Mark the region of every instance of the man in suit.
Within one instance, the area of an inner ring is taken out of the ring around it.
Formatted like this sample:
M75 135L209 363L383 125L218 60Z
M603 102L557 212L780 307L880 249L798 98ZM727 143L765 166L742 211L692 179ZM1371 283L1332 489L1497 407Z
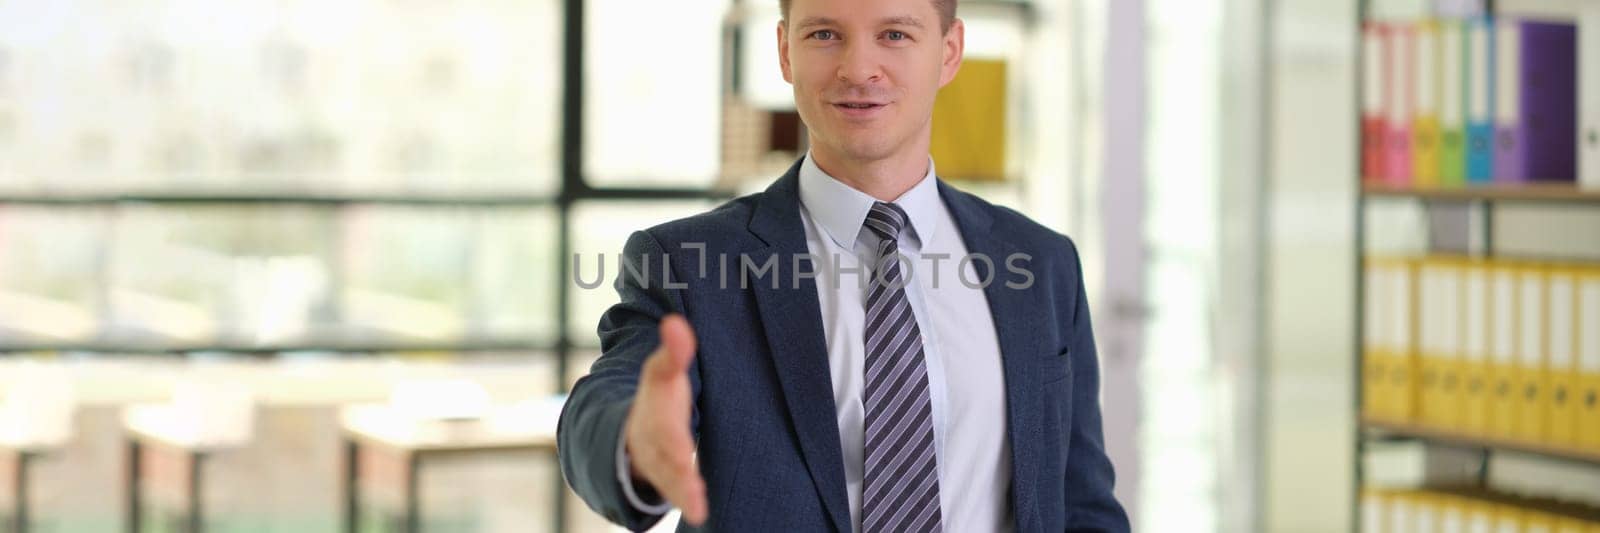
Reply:
M560 419L558 441L563 472L576 493L607 519L635 530L648 528L673 507L681 509L685 527L733 531L1128 531L1128 519L1112 493L1115 475L1102 446L1098 365L1077 251L1068 238L939 181L928 153L934 97L958 72L965 32L952 0L786 0L777 30L781 67L809 133L811 151L765 191L733 200L710 212L633 233L625 246L616 287L622 299L599 320L603 355L574 387Z

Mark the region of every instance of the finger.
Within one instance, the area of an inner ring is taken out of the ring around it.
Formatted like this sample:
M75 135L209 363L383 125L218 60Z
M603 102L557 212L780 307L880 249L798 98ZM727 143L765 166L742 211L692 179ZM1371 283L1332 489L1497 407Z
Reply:
M691 328L681 315L669 314L661 320L659 327L660 343L654 352L648 357L642 370L643 376L656 381L664 381L683 377L693 357L696 343Z
M703 524L707 511L705 492L705 484L691 456L686 454L681 455L675 454L658 466L658 473L651 483L671 504L681 510L685 521L695 525Z
M649 467L646 472L646 476L659 493L682 512L685 520L697 525L703 521L706 514L705 484L694 462L694 443L685 423L681 425L676 423L655 424L655 436L649 452Z
M673 364L667 347L663 345L657 347L646 360L642 372L643 377L651 381L661 381L673 378L681 373L673 368Z
M696 347L696 340L690 324L680 314L669 314L663 318L660 324L660 330L661 346L665 348L670 356L671 366L675 373L685 372L693 358Z
M697 469L691 467L691 472L685 477L682 490L684 498L676 504L682 512L682 519L695 527L704 524L709 511L705 493L705 484Z

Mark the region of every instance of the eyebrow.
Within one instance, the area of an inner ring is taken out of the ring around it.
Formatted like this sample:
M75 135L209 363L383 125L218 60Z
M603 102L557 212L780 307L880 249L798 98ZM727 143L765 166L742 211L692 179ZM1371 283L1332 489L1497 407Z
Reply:
M912 16L892 16L884 18L879 21L879 25L898 25L914 27L919 29L925 27L920 18ZM797 29L803 29L816 26L836 26L840 25L836 19L825 17L808 17L800 21L796 26Z
M912 16L895 16L882 19L879 25L899 25L920 28L924 28L920 18Z

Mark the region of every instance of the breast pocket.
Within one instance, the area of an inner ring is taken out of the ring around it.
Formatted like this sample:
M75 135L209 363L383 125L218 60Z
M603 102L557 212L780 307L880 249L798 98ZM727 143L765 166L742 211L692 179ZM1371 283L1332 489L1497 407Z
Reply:
M1057 384L1070 378L1073 373L1071 352L1070 348L1062 351L1046 360L1044 370L1041 374L1041 381L1046 384Z
M1070 443L1070 430L1072 426L1074 397L1074 372L1070 350L1065 350L1053 355L1041 373L1043 375L1037 399L1041 402L1042 416L1040 427L1043 434L1043 449L1048 450L1043 468L1047 472L1055 472L1055 479L1064 479L1067 453Z

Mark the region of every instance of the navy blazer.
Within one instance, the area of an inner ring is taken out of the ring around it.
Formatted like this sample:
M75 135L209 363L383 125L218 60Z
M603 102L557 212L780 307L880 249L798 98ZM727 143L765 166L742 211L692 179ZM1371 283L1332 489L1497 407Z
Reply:
M598 328L603 354L574 386L559 420L558 445L563 475L579 496L603 517L636 531L648 528L661 518L635 511L621 490L616 469L617 445L644 360L658 347L658 320L667 313L683 313L694 330L699 347L689 373L695 400L691 423L709 508L705 529L727 531L851 531L831 377L815 280L794 273L792 258L808 252L799 210L798 163L763 192L734 199L709 212L632 233L624 248L622 273L615 284L622 299L602 316ZM992 279L984 290L997 332L1003 364L1012 470L1009 499L1017 531L1129 531L1129 520L1113 495L1114 473L1104 449L1098 396L1099 370L1078 255L1071 240L1018 214L951 187L941 180L938 191L953 215L970 254L986 254L995 263L973 262L980 278ZM1002 270L1014 252L1032 256L1025 264L1034 277L1030 289L1010 288L1027 280ZM760 270L772 255L778 257L774 272Z

